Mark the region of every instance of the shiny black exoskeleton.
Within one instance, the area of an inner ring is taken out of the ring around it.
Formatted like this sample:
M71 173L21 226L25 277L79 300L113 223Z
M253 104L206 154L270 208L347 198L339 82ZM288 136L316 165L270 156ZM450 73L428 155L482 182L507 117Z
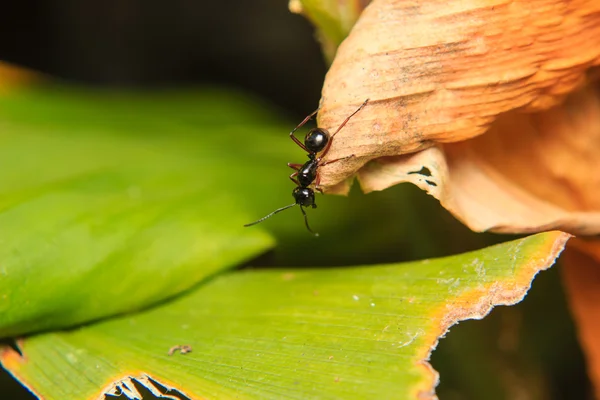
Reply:
M325 129L316 127L310 130L305 137L304 144L309 153L314 154L318 153L325 149L330 140L330 136L329 132Z
M301 166L296 173L292 174L291 178L296 184L302 187L307 187L316 179L319 165L317 159L311 159ZM293 180L294 175L297 175L297 181Z
M330 134L326 129L320 128L314 128L309 131L305 137L303 149L304 147L308 154L309 160L298 168L299 164L294 164L288 163L288 165L298 171L289 177L298 185L304 187L308 187L317 178L320 159L325 155L325 153L317 159L316 154L324 150L330 141ZM297 182L293 179L297 175ZM318 182L315 189L318 190ZM302 144L298 144L302 147Z
M347 122L369 102L368 98L362 105L343 121L336 131L332 135L325 129L317 127L310 130L306 135L303 143L294 136L295 131L300 128L314 116L319 111L317 110L308 116L295 128L290 133L290 138L299 146L307 152L309 160L303 164L298 164L288 163L288 166L296 171L290 175L290 178L297 186L292 193L295 203L289 205L278 209L264 217L252 223L243 226L251 226L259 223L279 212L298 204L304 217L306 228L317 237L318 233L313 232L308 223L307 216L303 207L309 207L316 208L315 197L314 190L322 192L319 186L320 182L319 167L320 167L355 156L353 155L327 161L322 161L327 154L333 141L334 136L345 126ZM315 182L314 189L308 187Z
M309 207L316 208L315 199L315 194L313 190L309 188L303 187L297 187L293 190L292 194L297 204L304 207Z

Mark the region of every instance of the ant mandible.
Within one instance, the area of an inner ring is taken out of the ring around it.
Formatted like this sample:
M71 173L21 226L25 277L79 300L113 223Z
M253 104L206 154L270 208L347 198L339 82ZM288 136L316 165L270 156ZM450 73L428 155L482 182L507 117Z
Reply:
M319 235L311 229L308 223L308 217L303 207L309 207L316 208L315 197L314 190L323 193L322 189L319 186L320 182L319 167L334 163L349 158L354 157L354 154L333 160L326 161L322 161L328 152L335 136L347 123L350 119L364 107L368 103L369 99L367 99L350 115L346 118L332 135L326 129L317 127L310 130L306 135L303 143L293 134L313 117L317 114L318 109L309 115L295 128L289 134L291 139L300 147L307 152L309 160L303 164L288 163L289 167L296 171L290 175L290 178L297 186L292 193L295 203L280 208L260 219L243 226L248 227L259 223L282 211L297 205L299 205L304 218L305 223L307 230L316 236ZM315 181L314 189L308 187Z

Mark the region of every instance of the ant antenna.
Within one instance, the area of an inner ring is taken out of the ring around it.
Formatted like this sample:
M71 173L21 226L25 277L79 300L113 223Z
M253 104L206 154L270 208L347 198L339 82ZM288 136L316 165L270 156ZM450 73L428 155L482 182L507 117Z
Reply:
M300 207L302 213L304 217L306 227L310 233L311 233L316 237L320 236L319 235L318 233L313 231L310 227L308 223L308 219L307 215L302 206L301 204Z
M248 224L245 224L244 227L248 227L259 223L282 211L297 205L297 203L294 203L280 208L267 215L256 221ZM306 215L305 213L305 217L306 219ZM310 227L309 230L310 232Z
M299 203L295 203L280 208L254 222L247 224L244 225L244 227L248 227L260 223L274 215L282 211L292 207L298 204ZM311 233L318 238L319 234L311 229L308 222L308 218L306 213L302 206L300 206L301 211L304 217L306 227L310 233Z

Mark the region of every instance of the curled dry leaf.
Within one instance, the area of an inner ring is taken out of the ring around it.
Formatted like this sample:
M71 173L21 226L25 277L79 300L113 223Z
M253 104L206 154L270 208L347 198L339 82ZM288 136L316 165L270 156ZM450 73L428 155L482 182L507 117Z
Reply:
M353 158L322 168L321 184L330 193L347 193L349 179L357 174L364 191L381 190L401 182L412 182L425 189L472 229L480 231L529 232L555 228L581 234L600 233L600 183L597 173L600 161L600 97L592 82L600 56L600 2L579 0L489 1L438 1L374 0L364 11L349 36L340 47L325 81L319 117L320 126L334 128L364 100L370 98L370 104L352 119L336 138L328 157L333 159L355 154Z
M564 254L562 271L571 309L577 325L579 338L587 359L588 369L588 374L595 386L597 398L600 398L600 320L598 316L600 312L600 239L574 239Z

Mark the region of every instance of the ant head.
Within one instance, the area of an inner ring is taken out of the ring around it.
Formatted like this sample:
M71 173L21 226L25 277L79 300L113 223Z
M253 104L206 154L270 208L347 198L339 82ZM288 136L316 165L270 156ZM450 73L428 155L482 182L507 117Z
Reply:
M326 146L330 139L330 134L326 129L320 128L312 128L306 135L304 140L306 148L312 153L317 153L323 150Z
M297 204L301 206L307 207L311 207L316 208L314 191L312 189L304 187L296 187L292 194Z
M293 196L295 200L295 203L282 207L276 210L262 218L254 222L243 225L246 227L258 224L276 214L287 209L295 206L300 204L300 209L304 217L305 224L308 231L316 236L320 236L311 229L308 222L307 215L303 207L309 207L316 208L314 191L312 189L305 187L296 187L293 192Z

